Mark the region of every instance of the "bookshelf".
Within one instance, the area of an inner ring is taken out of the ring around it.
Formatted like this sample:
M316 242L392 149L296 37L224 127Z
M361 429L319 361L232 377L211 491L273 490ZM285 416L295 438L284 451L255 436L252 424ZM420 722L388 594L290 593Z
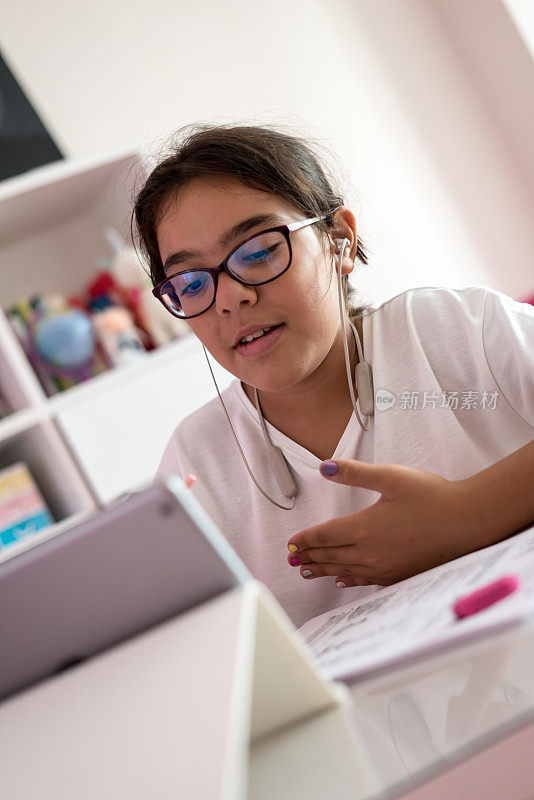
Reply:
M42 167L0 183L0 394L10 413L0 418L0 470L18 461L26 462L57 523L91 511L123 493L138 488L151 480L170 434L179 420L215 395L199 343L190 333L147 353L135 363L110 370L51 397L46 395L4 311L19 298L39 293L55 293L67 296L78 294L94 274L101 259L113 256L112 248L104 232L110 225L129 243L130 217L135 191L144 174L143 161L135 146L90 159L69 160ZM219 367L215 371L221 388L227 386L232 377Z

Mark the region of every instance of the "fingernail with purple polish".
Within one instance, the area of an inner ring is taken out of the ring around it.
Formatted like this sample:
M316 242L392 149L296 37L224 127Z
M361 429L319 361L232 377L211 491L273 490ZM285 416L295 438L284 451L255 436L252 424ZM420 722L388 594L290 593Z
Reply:
M326 461L321 464L320 470L323 475L328 476L332 476L336 474L338 470L338 466L337 462L333 461Z
M299 566L302 564L301 560L297 557L294 556L289 559L289 564L292 566Z

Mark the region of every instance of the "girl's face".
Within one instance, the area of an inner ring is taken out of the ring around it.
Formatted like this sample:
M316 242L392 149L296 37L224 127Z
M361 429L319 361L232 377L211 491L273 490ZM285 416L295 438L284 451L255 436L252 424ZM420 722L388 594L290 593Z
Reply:
M336 280L332 273L332 252L327 241L323 243L313 225L291 233L292 261L288 271L275 280L261 286L244 286L222 271L219 275L215 303L207 312L188 321L192 330L216 360L228 371L245 383L266 392L282 392L293 389L316 373L339 338L340 323ZM158 245L163 264L176 251L186 250L194 254L183 263L167 268L168 276L192 267L217 267L236 245L249 236L264 229L304 219L303 215L283 198L247 187L236 179L224 175L192 180L163 209L157 232ZM342 272L350 272L354 262L348 251L355 250L354 216L344 208L340 222L340 237L347 236L353 246L346 249ZM251 329L275 328L248 347L238 346L238 340ZM231 239L227 233L238 224L259 217L256 224Z

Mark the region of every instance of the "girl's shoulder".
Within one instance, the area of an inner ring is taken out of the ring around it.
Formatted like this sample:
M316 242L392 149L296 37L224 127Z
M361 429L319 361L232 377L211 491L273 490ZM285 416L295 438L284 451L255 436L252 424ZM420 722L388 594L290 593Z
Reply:
M410 315L427 316L431 319L441 316L456 315L464 313L477 315L483 312L488 292L499 295L500 293L484 285L479 285L459 288L455 287L438 286L416 287L405 290L389 298L375 301L360 310L361 317L381 317L399 315Z
M205 437L206 433L216 436L221 424L225 422L226 418L225 412L218 395L196 409L180 421L176 427L175 432L178 434L186 432L194 434L201 431ZM239 407L238 390L239 381L235 378L225 389L221 390L221 396L228 413L231 415L236 413L236 409Z
M524 300L518 300L486 284L466 287L418 287L406 290L390 298L373 303L360 310L361 317L365 325L375 330L398 331L402 328L411 329L419 335L452 335L461 333L483 338L484 346L491 347L492 339L501 337L505 328L517 334L520 328L531 339L534 333L534 306Z
M521 305L504 294L484 285L457 288L440 286L418 287L406 290L385 300L381 300L365 307L361 313L362 325L367 334L384 341L418 342L425 348L433 349L439 341L442 350L449 341L452 346L460 345L480 355L488 308L496 308L499 316L508 315L510 306Z
M374 360L385 361L400 359L416 362L422 358L435 366L439 360L453 356L469 364L479 363L484 359L483 344L484 309L489 288L485 286L459 288L431 286L413 288L366 307L362 313L363 340L368 352L372 349Z
M229 448L229 439L231 435L225 413L218 396L216 396L180 420L173 430L165 448L157 471L156 479L172 474L184 476L190 472L196 473L199 464L212 463L213 468L217 471L219 462L224 459L224 454ZM234 424L239 411L239 403L235 384L238 381L232 381L221 393L227 411Z

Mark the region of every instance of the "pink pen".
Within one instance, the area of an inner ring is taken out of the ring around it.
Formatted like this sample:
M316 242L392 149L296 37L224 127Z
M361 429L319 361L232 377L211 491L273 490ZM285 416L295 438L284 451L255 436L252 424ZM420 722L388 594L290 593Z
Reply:
M518 575L510 574L494 581L457 600L453 606L453 610L458 618L463 618L475 614L501 600L513 593L520 587L520 581Z

